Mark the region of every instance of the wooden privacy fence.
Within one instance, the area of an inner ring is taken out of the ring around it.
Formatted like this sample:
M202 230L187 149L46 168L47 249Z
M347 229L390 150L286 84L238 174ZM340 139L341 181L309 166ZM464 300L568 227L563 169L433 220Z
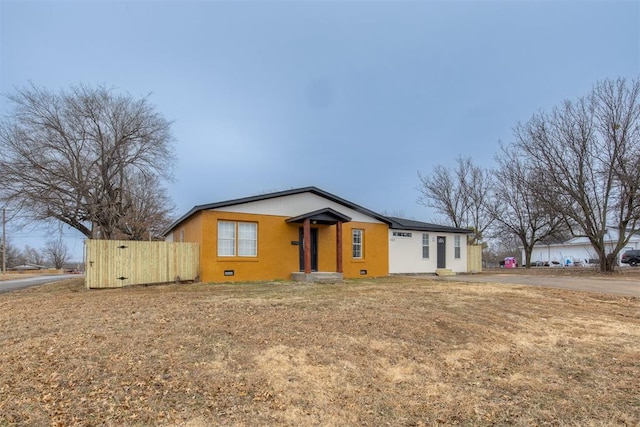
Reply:
M467 270L470 273L477 273L482 272L482 245L467 245L467 261L468 265Z
M85 265L86 272L85 279L85 285L87 289L98 288L116 288L135 285L197 280L199 273L199 243L181 243L157 241L90 240L86 240Z

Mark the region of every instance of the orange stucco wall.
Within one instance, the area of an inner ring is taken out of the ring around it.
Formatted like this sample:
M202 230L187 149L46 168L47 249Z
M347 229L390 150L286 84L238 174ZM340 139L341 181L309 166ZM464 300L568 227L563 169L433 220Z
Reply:
M369 277L379 277L388 275L389 267L388 263L389 259L388 252L388 226L384 224L350 222L343 225L343 264L345 278ZM352 229L360 229L364 230L363 237L363 242L364 246L362 259L354 259L352 256ZM363 275L359 272L362 270L367 270L367 274Z
M179 241L181 229L184 229L184 241L200 243L200 280L206 282L248 281L290 279L292 272L299 271L299 246L291 244L298 241L298 235L301 224L290 224L285 222L286 217L265 215L211 211L201 211L177 226L174 230L174 241ZM343 270L345 278L386 276L388 272L388 229L386 224L350 222L343 224ZM257 257L220 257L217 253L217 225L219 220L256 222L258 230L258 250ZM336 271L336 226L317 225L311 227L318 228L318 271ZM359 260L352 259L351 237L352 228L364 229L364 239L363 258ZM225 276L225 270L233 270L234 276ZM366 276L360 274L361 270L367 270Z
M202 212L198 212L184 221L175 228L173 232L173 242L181 242L181 236L184 237L184 242L196 242L201 243L202 227Z

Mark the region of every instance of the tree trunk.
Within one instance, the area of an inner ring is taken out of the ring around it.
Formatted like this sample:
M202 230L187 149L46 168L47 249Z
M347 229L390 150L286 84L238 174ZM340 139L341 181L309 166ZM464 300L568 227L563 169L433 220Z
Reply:
M605 247L601 247L597 250L599 257L599 263L600 271L604 273L610 272L614 271L617 264L617 257L615 253L611 253L607 254Z
M524 266L528 269L531 268L531 260L532 252L533 248L529 246L525 245L524 248L525 254L525 258L523 261Z
M601 272L612 272L614 271L616 266L617 266L617 258L616 254L611 253L609 254L602 254L600 266Z

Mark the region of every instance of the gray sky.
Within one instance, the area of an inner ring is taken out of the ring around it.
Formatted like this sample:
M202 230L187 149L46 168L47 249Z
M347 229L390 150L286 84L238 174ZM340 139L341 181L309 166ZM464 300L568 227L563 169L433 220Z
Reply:
M0 92L7 93L30 82L56 91L77 84L106 84L137 97L147 95L160 113L173 122L177 155L176 182L167 186L180 216L194 205L312 185L374 210L425 221L433 221L433 212L417 204L417 172L429 173L436 164L451 166L459 155L470 156L480 166L491 167L500 141L511 142L513 125L568 99L585 95L596 81L607 78L636 77L640 74L640 1L312 1L0 1ZM42 233L14 233L13 244L37 246ZM82 238L66 229L74 254L82 254ZM1 99L0 114L6 113L7 103Z

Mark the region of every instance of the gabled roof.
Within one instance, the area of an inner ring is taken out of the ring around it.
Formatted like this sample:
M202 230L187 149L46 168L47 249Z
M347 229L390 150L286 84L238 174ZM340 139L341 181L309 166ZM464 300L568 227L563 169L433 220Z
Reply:
M387 217L391 220L390 229L400 229L421 231L444 232L466 234L472 234L473 230L440 225L395 217Z
M264 194L248 197L200 205L196 206L169 226L163 234L165 236L169 234L176 226L186 219L198 212L205 210L217 209L247 203L294 195L305 193L309 193L317 195L331 201L342 205L353 210L371 217L390 225L392 220L363 207L353 203L315 187L311 186Z
M351 218L345 215L330 208L322 209L300 215L295 217L289 218L285 221L288 223L301 223L308 219L316 223L325 224L330 224L332 225L338 222L350 222Z

